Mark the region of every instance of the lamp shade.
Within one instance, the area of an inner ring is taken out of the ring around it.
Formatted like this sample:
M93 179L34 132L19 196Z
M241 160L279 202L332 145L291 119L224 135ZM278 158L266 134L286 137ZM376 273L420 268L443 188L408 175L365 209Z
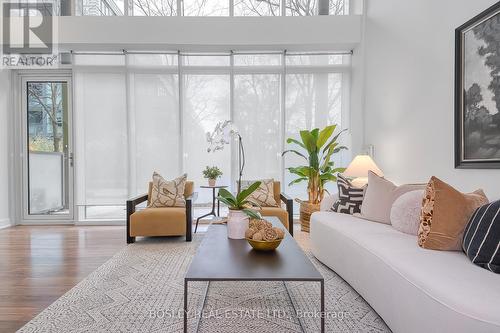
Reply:
M357 155L354 159L349 165L343 174L343 175L347 177L358 178L364 178L368 177L368 171L371 171L377 174L378 176L383 177L383 173L373 160L369 155Z

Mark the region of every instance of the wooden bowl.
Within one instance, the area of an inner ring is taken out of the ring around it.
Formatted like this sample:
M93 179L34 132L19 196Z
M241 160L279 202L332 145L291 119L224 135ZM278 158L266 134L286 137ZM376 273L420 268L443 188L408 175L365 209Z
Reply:
M253 249L257 251L272 251L276 249L280 244L282 240L283 239L279 239L272 241L256 241L252 239L246 238L246 239Z

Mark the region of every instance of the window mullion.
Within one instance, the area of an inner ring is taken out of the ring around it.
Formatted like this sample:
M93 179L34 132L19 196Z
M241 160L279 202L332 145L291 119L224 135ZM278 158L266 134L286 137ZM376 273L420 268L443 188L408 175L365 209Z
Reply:
M183 10L183 6L182 1L184 0L177 0L177 16L183 16L184 14L182 8Z
M182 174L184 171L184 135L183 122L184 104L183 99L184 89L183 66L183 62L182 57L178 51L178 62L177 60L178 68L178 89L179 97L178 104L179 110L178 114L179 120L179 159L178 157L179 170Z
M230 59L230 70L229 74L230 78L230 120L234 124L235 117L234 116L234 108L235 104L234 99L235 84L234 79L235 79L234 70L234 55L231 50ZM230 143L231 167L231 173L230 177L231 181L230 188L232 188L232 185L235 184L237 175L239 171L236 164L238 160L237 152L239 151L234 146L234 140Z
M286 121L286 50L282 53L281 60L282 62L281 67L282 69L280 85L281 92L280 96L281 98L281 123L280 127L281 151L285 151ZM285 156L281 155L281 182L282 186L281 189L284 193L285 185Z

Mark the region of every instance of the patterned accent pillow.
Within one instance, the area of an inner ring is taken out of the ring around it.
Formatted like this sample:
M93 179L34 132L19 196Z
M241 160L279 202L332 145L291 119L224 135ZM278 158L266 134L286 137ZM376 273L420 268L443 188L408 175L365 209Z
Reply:
M448 184L433 176L430 180L426 188L423 200L418 233L418 245L423 248L436 250L455 251L460 251L462 248L462 241L465 228L470 218L478 207L488 203L488 199L482 190L477 190L471 193L461 193Z
M277 207L278 205L275 199L274 194L274 179L263 179L265 180L257 180L261 182L261 184L248 198L249 201L259 206L264 207ZM241 182L241 188L244 189L248 188L250 185L257 181L242 181Z
M332 206L331 211L339 213L350 214L360 213L365 191L366 189L366 185L362 188L354 187L348 179L339 174L337 177L337 182L339 198Z
M500 273L500 200L484 205L477 209L471 218L465 230L462 247L469 259L475 264L481 267L489 270L495 273Z
M150 204L149 203L148 208L175 207L185 207L186 204L184 196L186 180L187 180L187 173L173 180L169 181L165 180L161 175L154 171L153 177L153 181Z

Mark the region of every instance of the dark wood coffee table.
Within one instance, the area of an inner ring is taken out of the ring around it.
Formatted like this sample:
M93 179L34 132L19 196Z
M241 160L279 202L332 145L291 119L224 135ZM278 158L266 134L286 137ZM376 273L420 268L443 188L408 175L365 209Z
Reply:
M189 268L184 281L184 332L188 331L188 287L190 281L238 281L283 281L295 311L294 301L291 297L285 282L290 281L307 281L320 283L321 311L320 315L321 325L321 332L325 332L325 316L324 279L287 230L286 235L277 250L272 252L258 252L252 249L246 240L237 240L227 239L226 225L211 225L205 235ZM283 227L278 218L272 217L265 217L276 226ZM208 291L208 285L204 295L205 299ZM303 329L301 317L299 322ZM202 307L206 304L204 298ZM199 320L195 330L198 330Z

